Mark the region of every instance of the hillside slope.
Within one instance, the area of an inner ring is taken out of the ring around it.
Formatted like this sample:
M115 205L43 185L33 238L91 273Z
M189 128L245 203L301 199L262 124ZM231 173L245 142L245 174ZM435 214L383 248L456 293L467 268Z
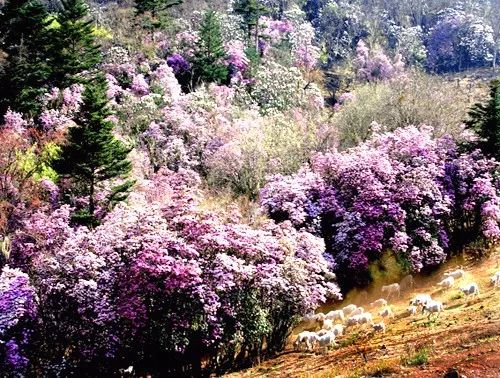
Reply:
M398 377L429 377L456 376L455 371L466 377L498 377L500 369L500 288L493 289L489 282L490 276L499 269L500 249L497 248L490 257L478 263L463 261L466 277L456 283L454 288L447 291L438 290L435 285L441 278L443 271L454 268L458 262L451 262L434 274L417 283L415 289L402 293L400 300L390 304L395 314L395 319L386 321L388 331L384 334L375 333L368 327L347 330L346 334L338 340L339 345L325 354L300 352L294 352L292 344L293 334L285 351L277 357L251 369L229 375L231 377L341 377L381 376ZM445 302L445 311L435 320L428 320L427 315L408 316L405 311L409 301L417 293L429 293L434 298ZM460 295L458 287L473 281L477 282L482 290L478 299L469 300ZM325 306L324 312L345 306L348 301L332 306ZM369 302L377 298L373 296L360 305L369 311ZM294 335L301 330L300 327L293 332ZM379 322L378 314L374 320Z

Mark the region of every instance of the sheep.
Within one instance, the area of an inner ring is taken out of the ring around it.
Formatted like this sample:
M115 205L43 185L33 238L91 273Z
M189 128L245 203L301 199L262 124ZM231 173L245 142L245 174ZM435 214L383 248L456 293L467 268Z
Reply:
M343 335L344 330L344 326L341 324L337 324L333 326L332 332L333 332L335 336L339 336Z
M371 307L376 307L387 306L387 300L382 298L379 299L371 303L370 304Z
M358 319L358 324L362 325L363 324L373 324L373 318L371 313L366 312L356 316L360 317Z
M491 277L490 281L492 285L496 288L500 283L500 271L498 271Z
M387 293L387 295L386 299L388 300L391 296L393 294L397 293L398 299L400 296L400 285L397 283L393 283L393 284L382 286L382 293Z
M353 304L351 304L342 308L342 310L345 316L350 315L355 309L356 311L357 306Z
M330 319L324 319L323 322L322 326L322 330L326 330L328 331L332 329L334 324L333 325L333 321Z
M125 369L126 368L119 369L119 372L123 375L132 375L134 368L133 366L129 366L129 367Z
M303 328L307 330L313 330L321 326L321 323L323 319L324 315L324 314L320 313L318 314L309 314L305 315L302 319L302 323L304 323L304 324Z
M407 290L414 287L414 279L412 275L410 274L409 274L407 275L401 279L400 283L399 283L402 290Z
M325 317L326 319L330 319L333 321L337 320L338 319L343 322L344 320L344 312L341 310L335 310L328 312Z
M454 284L455 280L453 276L448 276L448 277L437 283L436 285L443 288L443 289L447 289L451 288Z
M304 343L306 346L306 350L309 351L313 349L314 343L318 341L318 335L314 332L307 331L303 331L298 334L296 339L294 343L294 349L297 350L299 349L300 345Z
M355 309L351 314L351 316L359 315L363 313L364 311L363 307L359 307Z
M422 312L423 315L426 311L429 313L429 319L431 315L433 313L437 313L439 317L439 313L444 310L444 307L442 303L443 302L432 300L427 302L423 305Z
M407 312L411 315L416 315L417 311L417 306L413 305L412 305L407 308Z
M333 345L335 346L336 344L335 339L335 335L333 332L329 331L320 335L316 335L316 339L319 345L319 349L325 348L325 352L329 347Z
M452 277L455 279L459 279L464 277L465 275L465 271L461 269L457 269L457 270L450 272L445 272L444 274L444 278L451 277Z
M385 307L380 313L379 311L379 315L385 318L386 317L390 317L394 318L394 314L391 309L390 307Z
M431 296L428 294L418 294L408 303L411 305L416 306L423 305L427 302L432 300Z
M373 328L375 332L380 331L383 333L385 333L386 329L385 323L383 321L375 324L372 324L372 328Z
M467 296L471 295L473 299L475 296L479 296L480 293L478 284L476 283L472 283L464 287L461 287L460 290L462 292Z
M357 325L359 323L360 315L356 315L354 316L350 316L346 321L346 327Z

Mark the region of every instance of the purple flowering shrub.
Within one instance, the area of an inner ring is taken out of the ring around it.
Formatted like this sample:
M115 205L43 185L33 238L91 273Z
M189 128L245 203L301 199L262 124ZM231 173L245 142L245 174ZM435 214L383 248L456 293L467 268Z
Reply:
M31 337L37 314L37 299L34 288L30 284L28 275L17 269L13 269L6 265L1 271L0 278L0 371L4 374L10 374L13 376L25 374L29 363L29 352Z
M498 163L484 158L478 152L468 155L458 153L455 143L448 137L432 138L432 128L411 126L389 133L377 134L360 146L341 153L337 152L315 155L311 170L305 169L290 177L273 176L261 192L262 204L272 218L278 221L289 220L297 228L310 230L324 238L327 252L333 256L336 272L342 284L347 287L369 281L368 264L378 259L384 251L390 249L414 271L429 269L443 262L450 254L477 239L493 242L499 240L500 199L492 172L498 168Z
M313 309L329 298L342 298L324 255L324 242L306 231L296 230L288 221L278 225L270 221L258 229L234 221L227 221L226 215L199 209L203 198L198 188L200 179L194 172L181 169L178 173L162 170L141 185L141 189L133 195L129 206L121 205L107 215L102 224L93 231L83 227L74 229L69 226L70 210L66 205L49 214L38 212L17 232L12 244L10 264L28 273L39 299L37 336L40 356L32 361L32 368L67 375L83 369L91 374L111 373L120 367L131 365L144 372L165 372L164 360L172 361L167 370L172 374L184 370L199 375L202 359L207 362L205 369L219 372L262 354L265 339L268 354L283 348L287 336L297 317Z
M357 45L356 50L356 54L354 62L358 79L370 82L395 78L402 75L404 68L401 55L397 54L393 61L381 50L370 50L363 40L360 40Z

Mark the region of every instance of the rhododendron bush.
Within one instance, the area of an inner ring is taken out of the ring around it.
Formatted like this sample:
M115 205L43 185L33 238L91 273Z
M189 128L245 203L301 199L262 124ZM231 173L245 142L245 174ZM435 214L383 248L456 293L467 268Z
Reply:
M433 139L433 128L409 126L390 133L376 133L371 139L357 147L341 153L337 152L316 155L310 168L304 168L297 174L289 177L273 176L262 192L262 204L276 221L291 221L297 229L304 229L324 238L327 252L332 255L339 280L347 287L369 281L368 264L378 259L384 251L390 249L414 271L426 270L443 262L450 254L479 239L489 243L500 239L500 199L498 191L498 177L494 175L499 163L484 158L478 151L468 155L460 154L454 141L448 137Z
M268 352L281 349L297 316L306 313L328 299L340 299L340 293L324 255L324 244L321 239L286 222L279 225L269 221L258 230L242 224L237 214L232 214L229 223L224 214L200 210L199 176L183 169L176 173L162 169L132 195L129 205L122 205L113 210L95 230L70 227L70 209L65 205L50 214L39 212L33 215L15 235L9 265L14 269L6 268L0 280L0 291L22 290L26 298L23 302L10 302L11 294L2 295L0 302L0 339L11 340L21 350L30 339L11 330L25 318L37 317L33 332L37 342L29 348L30 354L22 355L22 368L39 369L56 374L71 375L83 368L91 374L103 374L131 364L141 371L155 372L160 368L171 373L190 371L197 376L203 358L206 370L223 371L237 361L243 362L262 353L265 338ZM12 284L14 272L24 281ZM168 368L164 365L165 358L170 361Z

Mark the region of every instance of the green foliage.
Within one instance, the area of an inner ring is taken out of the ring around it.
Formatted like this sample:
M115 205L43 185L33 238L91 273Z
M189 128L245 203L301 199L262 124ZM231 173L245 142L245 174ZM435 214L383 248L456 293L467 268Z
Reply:
M88 199L88 204L75 215L74 221L92 225L96 223L96 196L99 190L104 190L106 186L110 186L113 179L125 179L131 171L131 163L126 159L130 150L113 135L113 123L107 118L111 115L106 94L107 83L103 77L99 76L87 84L83 96L84 101L80 110L76 117L78 125L70 128L67 144L63 146L61 154L54 162L54 169L65 179L69 179L70 187L67 194L71 202L71 196L77 197L82 196ZM110 206L125 199L129 190L133 184L132 180L124 182L111 188L106 196L105 205Z
M83 81L75 75L96 67L101 60L101 56L100 49L96 42L96 38L95 29L92 21L88 19L88 7L83 0L62 0L62 10L57 15L56 20L59 26L52 28L52 42L53 64L52 81L55 86L62 87L66 87L77 82Z
M469 119L466 123L467 126L478 134L480 140L472 144L473 147L480 148L485 155L495 158L498 161L500 161L500 80L493 80L490 85L490 99L484 104L481 103L475 104L469 113Z
M32 116L38 112L40 108L38 97L45 91L44 87L50 75L49 55L48 51L50 40L48 29L48 14L44 5L36 0L13 0L7 2L0 13L0 24L1 48L7 55L0 74L0 115L4 113L9 106L14 110L19 111Z
M160 12L177 5L181 4L184 0L135 0L136 5L135 6L137 14L143 14L147 12L151 12L154 17Z
M404 365L409 366L419 366L427 363L429 358L429 350L426 348L420 348L411 356L403 358L402 361Z
M192 61L194 82L197 83L201 81L206 82L227 83L229 76L228 68L224 64L224 60L226 56L221 33L221 27L220 20L215 11L209 11L205 13L199 32L199 38L196 44L196 51Z
M234 12L242 17L244 27L247 32L248 39L251 39L252 30L255 30L255 40L257 45L258 35L258 25L260 17L267 11L267 8L262 5L258 0L238 0L234 2L233 8Z

